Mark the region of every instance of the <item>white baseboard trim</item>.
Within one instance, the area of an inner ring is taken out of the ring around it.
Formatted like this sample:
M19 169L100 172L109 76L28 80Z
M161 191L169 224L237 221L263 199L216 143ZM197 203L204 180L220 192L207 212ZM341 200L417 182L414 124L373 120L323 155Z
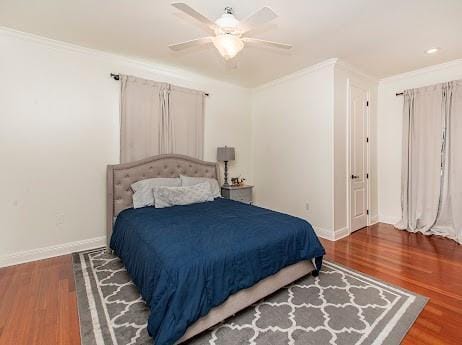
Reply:
M24 251L14 253L0 256L0 267L5 267L38 260L59 256L69 254L75 252L92 249L104 246L106 245L106 236L102 236L89 239L45 247Z
M379 216L377 215L373 215L369 217L369 226L373 225L379 222Z
M336 230L336 231L324 229L319 227L313 227L318 237L332 241L336 241L349 235L349 228L347 227Z
M397 224L400 220L400 218L398 217L379 215L379 222L393 225Z
M345 227L334 231L334 241L336 241L345 237L349 236L350 232L349 228L347 227Z
M321 238L326 239L332 241L334 241L334 234L332 230L329 230L318 227L313 227L317 236Z

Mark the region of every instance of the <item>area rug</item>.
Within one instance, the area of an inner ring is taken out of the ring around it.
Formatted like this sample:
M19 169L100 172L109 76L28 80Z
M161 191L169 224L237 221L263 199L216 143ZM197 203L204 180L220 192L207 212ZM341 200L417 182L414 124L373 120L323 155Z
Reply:
M187 342L190 345L308 345L399 344L427 302L426 298L332 262L325 261L318 277L306 276ZM142 345L153 344L153 339L149 337L146 328L149 311L119 258L101 249L73 254L82 345Z

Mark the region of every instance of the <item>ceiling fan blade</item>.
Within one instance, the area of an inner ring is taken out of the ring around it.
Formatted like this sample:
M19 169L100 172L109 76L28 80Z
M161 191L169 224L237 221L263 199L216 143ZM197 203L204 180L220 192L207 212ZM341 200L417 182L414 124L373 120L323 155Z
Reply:
M292 45L276 42L252 38L245 37L241 39L247 44L247 43L254 46L265 47L269 47L283 49L291 49Z
M240 29L242 33L244 33L256 27L264 24L276 18L277 14L270 8L268 7L264 7L259 10L242 21L240 25Z
M211 20L195 10L191 7L185 3L177 2L179 3L172 3L171 5L181 11L187 14L208 27L214 32L217 28L217 25L212 21Z
M176 44L169 45L169 48L175 51L178 51L198 46L210 43L212 43L213 38L211 37L202 37L204 38L200 38L191 40Z

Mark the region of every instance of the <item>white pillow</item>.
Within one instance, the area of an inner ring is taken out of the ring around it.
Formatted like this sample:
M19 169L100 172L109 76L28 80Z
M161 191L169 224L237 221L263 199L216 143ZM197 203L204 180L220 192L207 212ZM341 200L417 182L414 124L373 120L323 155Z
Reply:
M138 208L155 205L154 204L153 188L156 186L180 186L181 182L180 178L149 178L151 179L140 180L130 186L134 192L133 197L133 207Z
M205 182L208 182L210 186L210 190L214 199L221 196L221 193L219 185L217 180L213 178L199 177L191 177L183 175L180 175L181 183L182 186L190 186Z
M172 206L177 205L185 205L209 201L214 201L210 191L210 186L208 182L204 182L190 186L172 187L156 186L153 188L154 202L156 208L163 208Z

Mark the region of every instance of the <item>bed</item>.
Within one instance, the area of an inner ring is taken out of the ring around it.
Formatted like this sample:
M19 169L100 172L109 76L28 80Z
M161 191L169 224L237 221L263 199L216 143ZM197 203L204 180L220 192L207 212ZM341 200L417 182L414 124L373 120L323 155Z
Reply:
M220 198L209 202L159 209L151 207L133 209L131 184L140 180L155 177L177 177L181 174L189 176L219 178L218 163L206 162L182 155L160 155L131 163L107 166L107 235L110 248L120 257L151 311L147 329L157 345L165 345L183 342L290 283L309 273L317 273L321 267L324 250L309 223L301 219L262 208Z

